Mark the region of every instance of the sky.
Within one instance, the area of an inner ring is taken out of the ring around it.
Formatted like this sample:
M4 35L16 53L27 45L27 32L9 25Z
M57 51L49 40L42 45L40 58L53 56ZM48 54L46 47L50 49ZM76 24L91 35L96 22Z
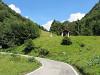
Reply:
M34 22L38 24L43 26L44 27L49 30L52 23L54 19L58 21L59 20L61 22L65 22L63 21L67 20L71 22L76 21L77 19L81 20L93 7L99 0L1 0L5 3L13 10L22 15L22 16L30 19Z

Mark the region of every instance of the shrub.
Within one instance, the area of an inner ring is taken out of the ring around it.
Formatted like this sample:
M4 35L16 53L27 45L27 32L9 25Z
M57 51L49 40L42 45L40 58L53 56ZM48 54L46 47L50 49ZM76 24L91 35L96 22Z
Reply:
M32 57L33 58L28 58L28 63L35 62L37 61Z
M28 54L29 53L34 49L35 49L35 46L32 40L33 39L30 39L25 41L26 48L23 50L24 54Z
M80 47L85 47L85 43L80 43L80 45L79 43Z
M40 48L39 55L47 56L49 53L49 51L45 49L42 48L41 50Z
M64 37L64 39L63 39L61 44L64 45L71 45L72 43L71 39L68 37Z

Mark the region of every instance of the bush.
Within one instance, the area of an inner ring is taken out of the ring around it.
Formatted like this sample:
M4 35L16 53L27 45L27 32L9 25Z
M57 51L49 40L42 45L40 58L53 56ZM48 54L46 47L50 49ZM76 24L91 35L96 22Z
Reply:
M64 45L71 45L72 43L71 39L68 37L64 37L64 39L63 39L61 44Z
M80 43L80 45L79 43L80 47L85 47L85 43Z
M39 55L47 56L49 53L49 51L45 49L42 48L41 50L40 48Z
M26 48L23 50L24 54L28 54L29 53L34 49L35 49L35 46L32 40L33 39L30 39L25 41Z
M32 57L33 58L28 58L28 63L36 62L36 60Z

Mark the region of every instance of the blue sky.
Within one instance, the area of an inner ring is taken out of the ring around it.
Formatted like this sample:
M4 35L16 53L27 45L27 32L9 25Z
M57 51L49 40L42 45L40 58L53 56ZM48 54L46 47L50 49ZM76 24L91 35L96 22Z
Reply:
M40 25L45 25L49 22L55 20L53 19L57 20L61 21L61 22L65 20L68 20L71 16L71 14L76 14L78 13L83 14L83 13L85 14L89 12L92 8L99 0L1 0L8 5L12 5L11 4L15 5L15 7L20 9L21 12L19 13L23 16L26 17L26 16L32 20L33 21L39 24Z

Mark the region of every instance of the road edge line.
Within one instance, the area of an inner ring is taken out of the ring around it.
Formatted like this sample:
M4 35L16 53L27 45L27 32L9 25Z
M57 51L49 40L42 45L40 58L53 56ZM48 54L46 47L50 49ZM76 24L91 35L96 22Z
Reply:
M30 74L34 73L39 70L43 68L44 64L40 62L42 65L41 67L29 73L25 74L26 75L32 75ZM36 58L35 59L38 61Z

